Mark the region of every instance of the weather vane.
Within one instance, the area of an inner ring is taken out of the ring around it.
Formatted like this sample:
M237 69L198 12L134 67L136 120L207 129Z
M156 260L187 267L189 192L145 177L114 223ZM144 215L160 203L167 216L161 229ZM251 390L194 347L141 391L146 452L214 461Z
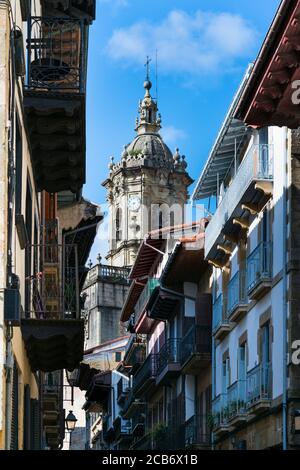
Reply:
M145 65L147 72L146 79L149 80L150 68L150 63L152 59L148 56L147 55L147 59Z

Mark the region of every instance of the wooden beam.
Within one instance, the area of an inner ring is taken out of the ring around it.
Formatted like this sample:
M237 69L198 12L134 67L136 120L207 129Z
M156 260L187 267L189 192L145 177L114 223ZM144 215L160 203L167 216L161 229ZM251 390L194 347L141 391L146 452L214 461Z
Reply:
M233 224L238 225L243 229L249 229L249 227L250 225L248 220L244 218L234 218L233 220Z
M243 211L244 210L248 210L251 214L252 215L257 215L260 211L257 205L256 204L246 203L245 203L241 205Z
M233 250L230 246L222 245L217 245L217 249L222 251L226 254L231 256L233 251Z
M208 259L208 264L209 264L215 267L215 268L222 269L225 265L227 261L223 263L221 263L215 260L212 260Z
M255 190L259 190L263 191L266 195L272 195L273 183L270 181L261 181L256 183L255 184Z

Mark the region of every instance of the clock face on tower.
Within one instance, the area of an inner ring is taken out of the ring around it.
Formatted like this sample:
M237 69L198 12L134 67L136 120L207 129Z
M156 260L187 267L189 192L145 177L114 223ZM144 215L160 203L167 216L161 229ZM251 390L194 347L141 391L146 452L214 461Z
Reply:
M128 197L128 208L132 211L138 211L140 207L140 203L141 204L139 196L135 195L132 195Z

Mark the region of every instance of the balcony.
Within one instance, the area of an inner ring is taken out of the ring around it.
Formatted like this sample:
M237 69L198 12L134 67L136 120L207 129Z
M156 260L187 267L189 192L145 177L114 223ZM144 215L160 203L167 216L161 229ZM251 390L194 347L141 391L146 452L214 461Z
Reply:
M231 425L235 427L247 421L248 411L246 405L246 380L239 380L230 386L227 391L227 407L228 413L227 417L228 421Z
M246 272L243 270L239 270L233 277L230 281L228 287L227 318L228 316L229 321L236 322L240 320L248 311L248 299L246 289Z
M152 295L150 300L148 304L148 316L152 319L158 321L164 321L168 320L174 316L179 311L182 300L182 295L171 292L161 287L157 287Z
M76 18L32 17L28 19L27 60L27 81L24 93L24 106L27 118L30 143L36 184L38 191L46 190L51 193L65 191L78 192L82 187L85 181L85 100L88 26L82 21Z
M270 290L272 285L272 251L273 247L271 242L261 242L249 256L247 260L247 290L249 298L258 300Z
M142 365L137 371L133 378L133 392L136 397L139 397L145 393L152 389L155 384L155 380L157 375L158 359L158 354L154 354L150 353L147 357L145 361Z
M84 21L90 23L95 19L96 9L96 0L70 0L66 1L48 0L43 0L43 11L47 17L51 17L49 16L67 17L67 16L80 18Z
M63 375L62 370L48 373L41 374L40 381L40 389L41 423L46 443L51 449L59 449L64 439L64 429L63 390Z
M228 405L227 406L228 401L227 394L220 394L213 400L212 405L212 425L213 431L216 437L220 437L232 431L235 428L229 424Z
M121 414L124 419L128 419L132 418L135 414L144 409L144 401L136 397L136 392L131 388L128 393L125 399L124 404L121 411Z
M124 365L127 367L131 367L130 373L133 374L141 365L145 361L146 355L146 339L144 335L140 335L135 333L133 333L130 337L126 347L124 359Z
M80 309L78 283L77 245L63 245L51 244L49 245L36 245L27 247L26 254L26 268L24 317L21 321L21 327L27 353L32 371L50 372L61 369L74 370L83 358L84 328L84 322L80 317Z
M132 417L132 435L134 439L140 438L144 436L145 432L146 415L145 410L145 404L135 411Z
M114 420L113 424L114 430L114 439L118 444L119 446L132 440L132 429L130 420L125 420L119 416Z
M185 424L185 447L188 449L195 449L202 450L209 449L211 444L211 440L210 431L208 427L207 420L207 416L194 416L188 420Z
M247 390L246 401L248 410L252 413L257 414L261 413L269 409L271 405L271 364L267 364L263 365L259 365L247 373Z
M134 310L135 314L135 319L136 323L137 323L141 315L144 311L146 307L152 293L157 286L159 286L159 280L157 279L149 279L140 296L137 302Z
M262 144L264 145L253 145L246 154L206 230L205 245L205 255L207 259L215 260L221 267L225 263L233 249L233 245L237 242L241 231L247 229L256 215L260 212L272 195L273 167L273 145Z
M103 417L103 428L102 426L103 439L107 442L112 442L115 438L115 431L111 415L107 414L106 413Z
M120 283L122 281L127 284L130 282L127 279L130 271L129 269L121 267L110 266L99 264L88 271L85 282L84 287L85 289L98 281L106 281L110 282L112 281Z
M230 332L232 328L232 324L229 320L227 316L226 306L223 300L224 296L221 294L214 303L213 308L213 330L212 332L216 340L221 340Z
M129 380L123 379L125 378L120 378L120 379L117 384L117 401L119 405L120 405L124 404L127 394L128 396L129 388Z
M169 380L179 375L181 370L181 339L168 339L161 349L158 355L156 384L164 385L169 382Z
M148 304L150 298L153 292L159 284L159 279L149 279L140 296L136 304L134 309L135 329L136 333L143 334L148 334L154 326L156 324L156 320L150 318L147 314L146 308Z
M182 372L185 374L197 375L198 371L210 364L211 360L211 327L207 326L193 325L184 337L181 342L181 356Z

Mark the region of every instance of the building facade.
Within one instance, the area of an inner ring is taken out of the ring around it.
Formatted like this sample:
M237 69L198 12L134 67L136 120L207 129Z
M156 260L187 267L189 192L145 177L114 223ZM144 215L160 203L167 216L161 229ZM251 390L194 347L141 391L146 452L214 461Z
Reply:
M97 207L82 199L81 191L85 178L85 96L87 43L82 38L88 38L89 27L95 16L95 2L73 0L67 4L45 0L30 1L0 1L1 67L0 90L1 174L0 208L1 216L1 253L0 346L0 449L56 449L61 447L64 435L63 370L74 368L83 356L83 320L81 316L80 290L85 276L85 265L101 216ZM85 208L77 223L65 225L68 209L71 213L77 205ZM58 214L63 206L65 214Z

